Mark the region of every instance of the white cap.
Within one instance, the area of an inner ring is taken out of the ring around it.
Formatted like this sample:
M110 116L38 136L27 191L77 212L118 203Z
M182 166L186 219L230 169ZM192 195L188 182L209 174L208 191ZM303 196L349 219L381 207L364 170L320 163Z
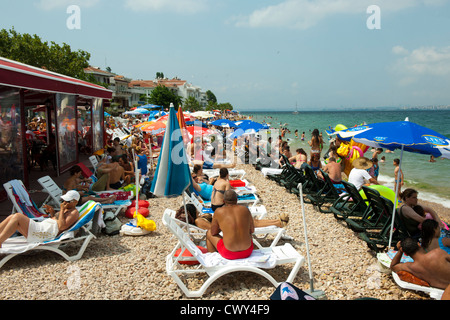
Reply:
M80 197L80 195L77 191L73 190L69 190L66 194L62 195L61 198L62 200L70 202L70 201L74 200L79 201Z

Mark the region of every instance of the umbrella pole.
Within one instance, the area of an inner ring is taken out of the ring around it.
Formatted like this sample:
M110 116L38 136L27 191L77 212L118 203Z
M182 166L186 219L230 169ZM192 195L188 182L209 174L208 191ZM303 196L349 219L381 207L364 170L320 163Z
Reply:
M393 234L393 228L395 219L396 207L397 202L398 198L398 194L399 188L400 187L399 183L396 183L395 198L394 204L393 206L392 221L391 225L389 243L388 248L392 247L391 246ZM403 155L404 147L402 144L400 159L399 170L397 174L396 180L399 181L401 174L402 159Z
M190 184L183 190L182 194L183 196L183 203L185 215L186 218L187 232L188 237L190 237L190 230L189 223L188 214L186 206L186 202L185 195L186 191L188 188Z
M325 297L325 293L323 291L319 290L314 290L314 283L313 285L314 280L312 274L311 261L310 257L308 240L307 231L306 219L305 212L303 196L302 188L302 184L300 183L299 182L298 187L302 210L303 224L304 228L305 242L307 253L308 267L309 271L310 283L310 290L305 290L307 293L317 299L320 297Z

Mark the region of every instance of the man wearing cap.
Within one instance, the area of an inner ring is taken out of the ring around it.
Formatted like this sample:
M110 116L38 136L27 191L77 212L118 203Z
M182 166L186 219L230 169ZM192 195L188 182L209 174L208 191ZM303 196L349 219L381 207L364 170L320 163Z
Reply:
M372 161L365 157L361 157L356 159L352 162L353 168L350 172L348 179L348 182L353 184L359 191L361 188L367 181L372 184L379 184L376 179L369 175L368 171L373 165Z
M21 213L16 213L9 216L0 224L0 245L17 231L25 237L29 243L40 243L54 239L57 236L62 232L70 228L78 219L79 211L75 208L80 198L80 194L74 190L70 190L65 195L61 196L62 202L60 207L60 211L55 214L54 209L48 206L46 207L51 217L39 222L33 220Z

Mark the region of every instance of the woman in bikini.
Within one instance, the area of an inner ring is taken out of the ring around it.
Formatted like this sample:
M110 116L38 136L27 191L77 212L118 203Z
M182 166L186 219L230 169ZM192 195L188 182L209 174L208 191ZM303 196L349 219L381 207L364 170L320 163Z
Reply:
M295 168L300 169L303 163L307 163L307 155L305 151L301 148L300 148L296 150L297 154L296 155L289 158L289 162L295 162L294 165Z
M214 212L217 208L224 206L224 195L225 191L230 190L231 186L229 180L229 173L227 168L221 168L219 172L219 177L214 184L213 187L212 195L211 200L211 207Z
M318 153L320 158L320 154L322 150L323 142L322 138L320 137L318 129L314 129L312 132L312 136L310 141L308 142L311 148L310 155L312 159L313 155L313 154Z

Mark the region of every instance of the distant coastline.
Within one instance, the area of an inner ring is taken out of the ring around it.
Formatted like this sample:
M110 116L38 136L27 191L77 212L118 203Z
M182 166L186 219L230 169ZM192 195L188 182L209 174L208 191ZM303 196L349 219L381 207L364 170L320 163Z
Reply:
M445 111L450 110L450 105L448 106L433 106L411 107L390 107L368 108L333 108L325 109L327 108L317 109L308 109L298 110L299 114L306 112L310 113L319 112L363 112L384 111L388 112L401 111ZM266 110L257 109L253 110L240 110L241 113L291 113L295 110L291 109L286 109L274 111L272 109Z

